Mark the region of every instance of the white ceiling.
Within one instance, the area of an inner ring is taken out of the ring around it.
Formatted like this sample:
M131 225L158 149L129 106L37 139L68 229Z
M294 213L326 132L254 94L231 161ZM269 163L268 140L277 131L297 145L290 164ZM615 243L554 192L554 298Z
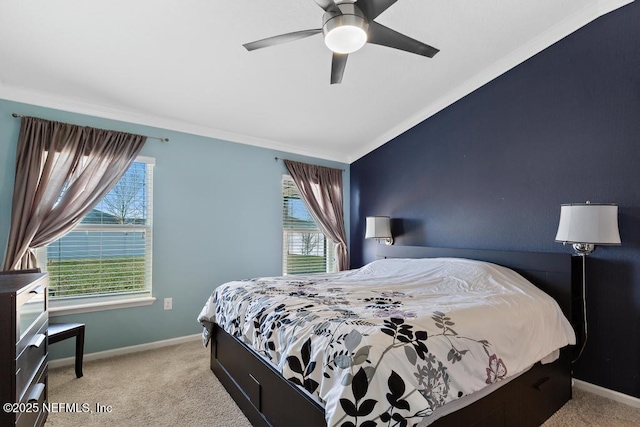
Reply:
M375 20L380 23L442 50L432 59L372 44L349 56L342 85L329 85L331 56L320 35L248 53L241 44L287 32L321 27L322 9L311 0L187 0L120 0L98 1L74 0L0 1L0 98L180 131L350 163L374 149L599 16L630 2L628 0L400 0Z

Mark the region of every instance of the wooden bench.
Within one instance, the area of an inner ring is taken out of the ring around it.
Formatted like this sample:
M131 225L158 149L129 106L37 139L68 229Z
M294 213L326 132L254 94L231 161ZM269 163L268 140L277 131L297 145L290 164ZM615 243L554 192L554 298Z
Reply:
M48 343L51 344L76 336L75 359L75 372L77 378L81 378L83 375L82 367L84 346L85 324L77 323L65 323L59 324L53 323L48 325Z

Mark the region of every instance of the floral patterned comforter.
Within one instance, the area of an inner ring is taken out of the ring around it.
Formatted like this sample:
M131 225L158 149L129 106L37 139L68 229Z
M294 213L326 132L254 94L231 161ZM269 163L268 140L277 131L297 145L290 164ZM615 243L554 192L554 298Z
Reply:
M215 290L198 317L210 334L212 323L216 323L269 361L289 380L305 390L325 406L327 426L356 427L425 425L436 409L452 401L519 373L559 348L576 342L573 330L554 300L513 271L493 264L469 260L440 258L436 259L393 259L376 261L356 270L332 274L264 278L226 283Z

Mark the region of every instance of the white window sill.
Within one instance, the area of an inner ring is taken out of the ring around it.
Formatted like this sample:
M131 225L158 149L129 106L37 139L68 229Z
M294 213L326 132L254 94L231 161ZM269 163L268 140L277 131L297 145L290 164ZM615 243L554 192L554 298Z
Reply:
M87 300L80 299L61 301L56 301L50 302L48 310L50 317L92 312L152 305L157 299L151 296L131 296L129 297L122 297L114 298L104 297L85 299Z

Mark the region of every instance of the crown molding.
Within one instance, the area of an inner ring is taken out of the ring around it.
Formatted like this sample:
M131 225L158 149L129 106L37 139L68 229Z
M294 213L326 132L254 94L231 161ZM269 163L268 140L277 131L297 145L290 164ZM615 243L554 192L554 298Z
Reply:
M148 126L163 130L169 130L258 147L337 162L348 163L346 154L326 151L302 149L298 147L270 140L226 131L167 118L139 113L117 108L92 104L65 97L53 95L28 89L5 85L0 78L0 99L22 103L64 111L134 124Z

